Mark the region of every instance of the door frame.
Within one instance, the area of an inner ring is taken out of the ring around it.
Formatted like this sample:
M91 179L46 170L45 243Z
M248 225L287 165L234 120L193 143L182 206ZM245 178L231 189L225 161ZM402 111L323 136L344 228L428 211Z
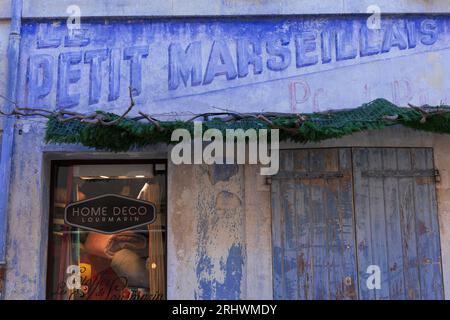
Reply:
M49 169L50 179L49 188L47 193L48 205L48 209L46 215L48 219L46 223L46 234L42 234L46 240L45 243L45 250L46 254L44 270L45 274L45 299L48 300L50 296L50 281L49 266L51 265L50 261L52 258L49 254L49 248L53 240L51 229L54 209L54 190L56 179L57 168L62 166L85 165L100 165L119 164L123 165L144 164L152 165L159 164L165 164L165 193L167 199L168 191L168 163L167 159L146 159L142 158L134 159L126 158L120 159L91 159L69 160L65 159L63 160L50 160ZM167 266L168 260L168 243L167 238L169 230L169 222L167 206L166 207L166 230L165 253L165 269L166 298L167 300L168 280L168 270Z

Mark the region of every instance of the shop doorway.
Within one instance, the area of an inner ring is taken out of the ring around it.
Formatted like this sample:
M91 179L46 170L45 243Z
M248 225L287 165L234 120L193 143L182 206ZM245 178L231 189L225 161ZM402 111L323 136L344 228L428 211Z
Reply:
M166 228L167 220L166 161L104 161L100 162L84 161L58 161L52 163L51 204L50 217L47 280L47 298L59 300L158 300L166 298ZM76 221L75 226L70 220Z
M272 179L273 241L274 299L443 299L442 269L435 183L436 173L434 169L432 148L331 148L324 149L285 150L281 152L281 165L279 174Z

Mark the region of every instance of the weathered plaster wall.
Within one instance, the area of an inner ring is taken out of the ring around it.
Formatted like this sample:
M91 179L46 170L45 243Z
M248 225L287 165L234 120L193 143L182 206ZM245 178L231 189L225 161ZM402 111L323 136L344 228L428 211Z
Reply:
M6 19L10 18L11 8L11 0L3 0L1 1L0 2L0 19Z
M441 180L437 185L437 190L438 208L439 220L441 243L442 261L444 280L444 284L445 296L447 300L450 300L450 151L449 153L450 145L450 139L448 136L440 135L435 137L434 142L435 167L440 170Z
M194 0L187 1L183 0L136 0L131 2L127 0L98 0L94 2L87 0L24 0L24 17L57 17L66 16L66 8L70 5L78 5L82 10L83 16L192 16L200 15L207 16L234 15L281 15L304 14L331 14L354 13L366 13L368 7L374 4L378 5L384 13L413 13L450 12L450 4L445 0L401 0L397 1L385 0L379 0L375 2L371 0L323 0L319 1L303 0Z
M270 193L256 166L219 165L211 166L198 165L194 166L186 165L179 166L171 164L168 169L169 175L169 213L168 280L169 299L272 299Z
M44 225L48 220L47 215L43 213L44 183L42 177L43 169L40 135L43 133L34 126L30 127L26 124L28 132L21 135L15 134L13 165L11 175L10 197L8 217L7 264L5 295L6 299L38 299L40 290L39 286L45 286L45 279L43 275L42 265L46 265L46 252L40 247L40 243L46 242L47 234L42 232Z
M245 264L246 260L246 247L244 237L244 209L243 167L232 166L169 166L169 185L171 185L169 196L169 225L170 231L169 263L169 286L172 297L177 296L187 298L208 299L222 298L229 299L238 299L244 297L246 288L243 284L246 276ZM178 283L183 278L188 279L189 285ZM191 263L182 264L178 261L185 261ZM180 181L181 175L187 178Z
M380 30L367 30L366 17L330 16L324 17L298 16L287 19L282 17L247 18L240 20L223 18L204 21L196 19L110 21L98 20L85 21L80 32L70 36L65 21L28 22L24 24L19 79L20 105L88 111L103 110L121 113L129 103L129 86L135 89L136 111L140 110L163 119L176 115L188 117L194 113L215 112L218 108L257 112L271 110L281 112L312 112L355 107L377 98L385 98L402 105L409 103L434 105L450 100L450 50L450 16L387 16L382 18Z
M0 20L0 92L2 95L6 95L7 61L7 52L9 35L9 31L10 25L9 20ZM3 126L3 120L2 122L3 117L0 117L0 136L1 138L1 133ZM5 101L0 98L0 106L4 106L3 105Z

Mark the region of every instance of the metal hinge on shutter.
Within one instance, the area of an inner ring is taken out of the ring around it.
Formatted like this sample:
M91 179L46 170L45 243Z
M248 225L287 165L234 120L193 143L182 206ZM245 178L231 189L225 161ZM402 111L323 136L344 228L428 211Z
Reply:
M421 170L417 169L415 170L369 170L361 172L361 176L367 178L371 177L376 178L387 178L391 177L400 178L423 177L435 177L437 183L440 181L440 177L439 170L435 169L431 169Z
M289 172L283 171L285 172L281 172L274 176L266 178L266 183L271 185L272 180L293 179L303 180L308 179L338 179L344 177L344 173L339 171L326 171L304 172Z

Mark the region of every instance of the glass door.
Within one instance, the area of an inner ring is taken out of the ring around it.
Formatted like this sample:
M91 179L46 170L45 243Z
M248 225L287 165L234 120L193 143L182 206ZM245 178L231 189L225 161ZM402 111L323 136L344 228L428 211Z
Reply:
M54 162L52 168L52 179L48 269L48 298L59 300L156 300L166 299L166 162L140 162L104 162L100 163L86 162L71 163L65 162ZM65 216L67 206L85 202L87 208L82 208L83 222L95 223L96 219L102 219L108 223L119 224L125 220L128 224L126 229L115 232L105 232L81 226L75 226L69 223ZM129 225L138 211L133 205L134 202L153 204L155 217L150 223L134 227ZM109 208L107 203L101 204L104 195L114 196L126 202L120 207ZM89 200L95 198L95 205L88 206ZM110 215L102 218L101 214Z

